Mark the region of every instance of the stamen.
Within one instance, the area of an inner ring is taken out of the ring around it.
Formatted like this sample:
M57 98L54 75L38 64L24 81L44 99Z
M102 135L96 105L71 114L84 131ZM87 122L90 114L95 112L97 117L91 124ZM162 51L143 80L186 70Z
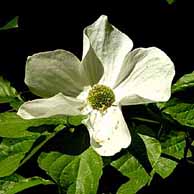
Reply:
M92 107L92 108L100 111L103 112L112 105L115 100L115 96L113 90L107 86L98 84L96 86L95 84L89 92L88 97L87 99L89 103Z

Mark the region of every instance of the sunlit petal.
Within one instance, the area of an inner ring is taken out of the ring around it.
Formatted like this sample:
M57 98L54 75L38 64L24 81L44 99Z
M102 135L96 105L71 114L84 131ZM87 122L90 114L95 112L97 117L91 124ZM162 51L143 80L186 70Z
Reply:
M174 64L170 59L164 52L159 49L154 47L148 48L140 48L135 50L128 54L128 58L127 62L133 64L130 66L134 66L132 70L119 85L114 91L116 96L117 101L120 101L121 105L125 105L142 104L146 103L162 101L166 101L170 98L171 92L171 86L173 78L175 74Z
M94 51L102 63L104 67L104 74L100 82L111 87L114 87L124 59L127 53L132 49L133 45L132 40L126 35L120 31L108 22L108 20L107 16L102 15L101 17L91 25L85 28L84 33L87 36ZM84 50L83 55L85 55L85 51Z
M89 131L90 135L91 145L95 151L99 154L103 156L111 156L119 152L122 148L126 148L130 145L131 141L131 136L128 128L121 111L119 107L111 107L106 111L108 112L101 113L98 111L93 111L90 116L88 120L85 123Z
M17 113L20 116L25 119L45 118L52 116L59 115L81 115L81 111L80 111L83 105L83 101L79 100L75 98L65 96L61 93L58 94L52 97L43 99L38 99L30 101L25 102L19 109Z
M26 65L25 82L33 93L39 96L44 97L50 97L57 94L57 93L61 92L65 95L74 97L78 95L82 90L85 84L86 80L85 81L86 76L81 75L80 69L81 65L79 60L76 56L69 52L64 50L54 50L56 51L43 52L36 54L28 58Z

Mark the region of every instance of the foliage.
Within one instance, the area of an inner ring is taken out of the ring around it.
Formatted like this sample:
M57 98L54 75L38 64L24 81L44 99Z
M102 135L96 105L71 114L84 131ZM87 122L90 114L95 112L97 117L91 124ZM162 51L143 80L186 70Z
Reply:
M169 5L170 5L176 2L176 0L166 0Z
M192 99L185 99L183 94L194 87L193 82L194 78L193 73L184 76L175 83L172 88L173 94L170 100L165 103L158 103L156 108L154 105L142 106L142 110L148 110L145 118L145 111L138 111L139 117L131 117L129 112L129 117L128 121L132 135L132 145L117 156L108 158L100 157L93 149L89 147L89 138L85 129L81 124L83 117L53 117L42 119L24 120L17 116L15 112L5 112L0 114L0 134L2 138L0 146L0 171L1 193L16 193L25 189L41 184L57 184L60 193L86 193L95 194L100 186L99 181L103 173L103 169L106 165L110 165L120 172L123 176L128 178L128 181L119 186L117 194L131 194L135 193L145 186L150 184L156 174L160 175L162 178L166 178L173 172L180 160L184 159L186 155L185 150L191 146L186 143L188 136L187 127L193 127L193 123L194 113L192 107ZM38 152L38 166L48 174L51 180L46 180L40 177L33 177L25 178L16 173L29 160L35 156ZM2 78L1 88L6 88L5 92L1 92L2 102L11 103L13 98L18 98L16 90ZM59 142L64 142L64 146L56 146L57 151L53 148L56 140ZM52 145L48 147L46 152L39 152L48 142ZM110 161L102 163L108 159ZM143 112L144 116L140 117ZM134 110L138 108L133 107ZM155 118L153 119L153 113Z
M18 26L18 16L15 16L14 18L9 21L8 22L8 23L1 27L0 26L0 30L7 30L15 28L19 27Z

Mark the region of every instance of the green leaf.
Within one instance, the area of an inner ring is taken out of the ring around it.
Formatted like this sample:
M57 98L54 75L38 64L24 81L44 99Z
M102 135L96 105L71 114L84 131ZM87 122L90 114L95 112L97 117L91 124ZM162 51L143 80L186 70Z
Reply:
M169 176L173 171L178 163L177 164L177 159L181 160L184 156L184 152L186 144L185 135L185 134L186 133L173 130L172 129L169 133L169 134L163 136L161 140L162 152L162 153L166 155L162 156L161 156L154 167L154 171L158 173L161 177L165 178ZM174 157L174 161L173 159Z
M169 176L174 170L177 165L177 162L175 161L164 157L160 157L156 164L155 163L154 169L152 173L155 172L156 172L163 178L165 178Z
M14 194L24 190L41 184L46 185L53 184L53 182L49 180L46 180L40 177L34 176L36 177L26 178L25 178L19 175L15 174L12 175L7 177L5 177L0 179L0 194Z
M23 102L21 98L17 92L16 89L11 86L10 82L9 82L1 77L0 78L0 103L10 103L15 108L16 108L22 104L20 103L24 103Z
M193 72L189 74L186 74L177 81L172 87L172 93L184 91L189 88L194 87L194 72Z
M148 158L153 168L151 173L152 177L156 171L161 177L165 178L169 176L173 171L175 168L177 164L177 160L182 159L184 156L184 151L186 144L185 137L185 133L183 132L172 130L166 132L164 131L162 136L160 139L160 141L154 138L155 137L157 133L154 133L154 130L146 126L142 125L135 127L137 128L136 130L143 141L145 145ZM139 145L134 145L134 146L137 151L137 148L141 146ZM142 157L145 158L144 154L141 154Z
M21 160L25 157L25 155L30 149L37 138L38 138L39 134L36 134L36 135L28 137L23 138L19 138L15 139L4 138L0 145L0 177L8 176L9 175L13 173L20 165Z
M172 98L167 102L163 104L158 104L158 106L164 113L169 115L175 120L179 122L180 124L191 127L194 127L194 101L190 100L185 100L178 98Z
M16 138L21 137L30 136L35 133L33 133L26 130L30 127L37 127L43 125L55 125L66 124L67 120L67 118L62 116L46 118L44 119L39 119L25 120L21 118L13 112L7 112L5 113L1 113L0 116L0 136L3 137Z
M87 117L83 115L79 115L77 116L68 116L67 118L68 120L68 124L75 126L77 126L81 124L83 119L84 119Z
M185 132L179 131L171 130L169 134L164 136L161 140L162 149L162 153L172 156L180 160L181 159L184 157L184 150L186 145L186 141Z
M175 120L179 122L180 124L191 127L194 127L194 100L192 92L191 94L191 89L194 89L194 73L189 73L191 74L187 74L180 78L172 87L172 93L175 93L179 92L178 95L174 94L177 96L171 98L170 100L165 103L157 103L157 105L164 113L169 115ZM186 92L189 90L190 95L185 95L185 91Z
M18 16L15 17L11 20L5 25L2 27L0 27L0 30L6 30L14 28L17 28L18 26Z
M153 168L154 166L157 162L160 157L161 153L162 149L161 151L161 146L159 141L156 139L152 137L150 137L146 135L139 134L142 139L143 140L146 147L146 151L147 151L148 158Z
M166 0L169 5L170 5L176 2L176 0Z
M155 137L155 133L152 129L148 127L143 125L138 125L140 126L136 126L132 131L132 140L133 140L130 147L129 148L130 153L137 159L146 170L147 172L151 172L152 168L153 168L157 161L160 157L161 153L161 147L160 143Z
M32 157L38 150L52 138L59 132L63 129L64 129L64 126L62 125L60 125L56 127L54 131L54 132L51 133L47 132L47 131L42 134L44 137L44 139L37 144L33 148L30 152L20 164L20 166L22 165Z
M118 190L117 194L134 194L147 184L150 178L149 176L143 167L138 161L135 157L128 153L127 153L115 161L112 162L111 165L121 172L123 175L128 177L129 179L129 181L123 184Z
M89 148L81 154L76 156L70 155L66 155L58 152L44 153L41 154L38 160L39 166L47 172L53 179L58 184L62 191L62 193L73 194L96 194L99 180L102 174L102 160L100 156L95 152L94 152L92 148Z

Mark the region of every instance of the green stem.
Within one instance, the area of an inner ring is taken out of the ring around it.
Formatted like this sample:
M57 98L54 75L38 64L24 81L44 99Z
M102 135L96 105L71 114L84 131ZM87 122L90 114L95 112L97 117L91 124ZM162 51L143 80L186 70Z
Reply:
M163 127L163 123L161 123L161 125L158 131L157 135L157 139L160 139L161 133L162 135Z
M148 119L144 118L136 117L132 117L129 119L135 120L139 120L140 121L152 123L156 124L160 124L160 122L158 121Z
M64 125L60 125L58 126L53 130L56 131L50 134L49 135L47 134L49 133L45 134L48 135L42 142L37 146L33 149L32 150L27 156L20 164L20 166L21 166L29 160L40 148L52 138L60 131L63 129L64 129Z

